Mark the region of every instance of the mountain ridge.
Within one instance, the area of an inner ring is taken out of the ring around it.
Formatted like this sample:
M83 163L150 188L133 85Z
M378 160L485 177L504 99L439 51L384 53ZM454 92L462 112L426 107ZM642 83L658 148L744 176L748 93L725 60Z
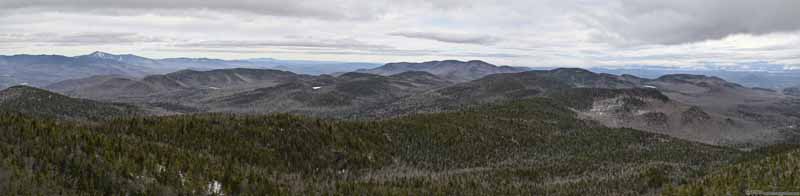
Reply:
M163 74L185 69L208 70L230 68L261 68L278 69L308 74L328 74L345 71L350 71L363 68L373 68L379 64L351 62L319 61L274 60L270 61L256 60L229 60L205 58L173 58L155 59L129 54L118 55L100 51L96 51L89 54L76 56L52 55L29 55L25 54L11 55L0 55L0 73L5 73L4 78L0 78L0 87L24 84L36 86L45 86L65 80L83 78L98 75L124 75L130 77L142 77L155 74Z
M400 62L396 63L388 63L380 67L369 69L356 70L355 72L371 73L381 75L392 75L409 71L424 71L444 78L456 82L463 82L480 78L491 74L520 72L529 70L528 68L504 66L498 66L479 60L464 61L452 60L445 60L441 61L431 61L419 63Z
M107 82L87 82L87 87L62 87L82 83L77 81L70 81L53 85L53 90L77 97L119 102L134 103L143 107L153 106L168 113L171 108L182 112L268 113L287 112L321 117L378 119L420 113L433 113L458 110L484 104L498 103L536 97L547 97L563 100L575 100L575 110L585 118L595 120L609 127L633 127L644 130L712 144L733 144L750 143L758 145L778 141L787 129L800 124L800 115L791 115L791 108L800 108L800 104L789 100L781 93L744 87L717 77L685 74L666 75L655 79L640 78L632 75L616 75L592 72L582 68L562 68L509 73L492 74L466 82L454 82L444 76L417 70L388 75L359 72L350 72L335 76L324 75L314 76L281 71L239 68L207 71L184 70L162 75L152 75L142 79L98 78ZM413 66L430 67L423 64L413 64ZM650 92L658 92L655 97ZM714 122L705 125L701 122Z
M13 86L0 91L0 111L12 113L18 113L32 116L49 118L73 120L99 120L119 117L132 116L144 114L144 112L133 106L125 104L107 103L83 99L76 99L42 89L26 86Z

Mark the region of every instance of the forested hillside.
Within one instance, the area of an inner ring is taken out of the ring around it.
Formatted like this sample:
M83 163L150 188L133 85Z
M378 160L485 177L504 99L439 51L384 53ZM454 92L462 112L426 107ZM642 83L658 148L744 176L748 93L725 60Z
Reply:
M347 195L412 195L429 194L468 195L506 194L539 195L613 194L635 195L656 193L664 184L679 184L707 169L729 163L743 154L737 151L679 140L665 136L628 129L609 129L590 122L576 119L573 112L548 99L537 98L498 105L478 107L458 112L419 115L369 122L324 120L281 114L267 116L201 115L165 117L139 117L123 118L90 125L59 122L6 113L0 115L0 167L1 191L13 195L37 194L50 195L125 195L197 194L210 193L230 195L265 195L288 194L302 195L328 193Z
M662 195L745 195L747 191L786 192L800 192L800 151L793 145L787 149L795 149L787 152L777 153L770 156L720 168L698 180L692 181L690 184L678 187L671 187L665 190Z
M121 104L107 103L83 99L77 99L35 88L26 86L15 86L4 90L0 91L0 112L10 112L21 113L32 116L48 118L72 120L97 120L142 114L142 111L133 106L125 104Z

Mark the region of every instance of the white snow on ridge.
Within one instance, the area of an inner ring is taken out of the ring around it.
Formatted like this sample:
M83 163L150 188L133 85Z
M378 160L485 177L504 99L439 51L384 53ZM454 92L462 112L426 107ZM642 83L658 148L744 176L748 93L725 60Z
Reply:
M317 90L322 88L323 87L316 86L311 88L313 89L311 90Z

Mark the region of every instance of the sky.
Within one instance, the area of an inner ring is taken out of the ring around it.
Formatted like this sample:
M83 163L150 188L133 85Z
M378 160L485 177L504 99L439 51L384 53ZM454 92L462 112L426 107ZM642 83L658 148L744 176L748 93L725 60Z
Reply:
M686 67L752 65L769 64L800 68L800 0L665 0L661 1L627 0L316 0L0 0L0 54L58 54L72 56L98 51L122 54L134 54L154 58L183 57L203 57L229 59L258 58L352 61L381 63L402 61L411 62L451 59L464 60L478 59L501 65L553 67L558 66L580 67L650 65Z

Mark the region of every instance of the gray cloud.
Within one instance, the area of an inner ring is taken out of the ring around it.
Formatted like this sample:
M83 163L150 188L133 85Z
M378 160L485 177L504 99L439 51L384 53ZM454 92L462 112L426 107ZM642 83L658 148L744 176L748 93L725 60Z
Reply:
M198 57L241 58L269 57L299 59L327 59L383 62L388 61L413 61L452 58L478 58L503 64L557 66L652 64L683 66L696 65L700 62L742 62L766 61L772 63L799 64L797 45L800 41L800 1L792 0L661 0L655 1L633 0L508 0L500 1L468 0L203 0L0 0L0 53L7 54L49 52L70 55L84 54L88 51L105 50L123 53L143 52L153 56L168 57L184 56L184 52Z
M182 52L203 52L241 54L262 54L266 53L273 54L307 54L330 55L370 55L393 56L421 56L437 54L443 52L438 50L413 50L391 49L363 50L288 50L283 50L261 49L254 48L238 49L235 50L229 49L201 48L156 48L148 50L157 51Z
M678 44L720 39L737 34L748 34L759 35L777 32L787 32L800 30L800 1L792 0L706 0L702 1L688 0L650 1L628 0L620 0L616 3L609 3L609 7L583 7L589 10L582 20L588 25L609 34L599 35L599 39L619 39L616 41L664 44Z
M54 33L21 34L0 34L0 43L43 43L62 46L83 45L93 45L116 44L145 43L153 43L166 42L166 39L155 37L143 36L136 33L108 33L89 32L83 33L62 35Z
M310 51L304 50L278 50L253 48L237 49L236 50L224 48L154 48L147 50L158 51L181 52L204 52L221 53L244 54L261 54L265 53L274 54L310 54L333 55L368 55L391 56L446 56L455 57L478 58L483 58L487 57L494 58L513 58L528 57L528 55L523 55L504 53L489 53L467 52L456 52L441 50L416 50L394 49L353 50L314 50Z
M172 0L165 1L161 0L82 0L76 1L54 0L2 0L0 4L0 13L9 11L30 10L51 10L73 12L91 12L118 15L124 15L159 12L190 11L190 12L203 11L242 12L263 15L298 17L336 20L343 19L365 19L374 18L386 12L390 1L386 0L361 1L357 0L339 0L335 1L323 0L304 0L300 1L282 0ZM431 3L432 6L436 6L440 3ZM397 1L401 3L406 1Z
M486 45L493 44L499 41L501 39L490 36L484 35L461 34L445 33L423 32L396 32L388 34L394 36L399 36L409 38L424 39L437 41L449 43L468 44L475 44Z
M339 39L317 40L308 39L304 40L296 40L262 41L230 40L207 41L176 44L175 47L192 48L254 48L277 47L302 48L307 48L312 49L316 48L329 49L360 49L364 50L371 49L388 49L393 47L366 43L357 40L349 39Z

